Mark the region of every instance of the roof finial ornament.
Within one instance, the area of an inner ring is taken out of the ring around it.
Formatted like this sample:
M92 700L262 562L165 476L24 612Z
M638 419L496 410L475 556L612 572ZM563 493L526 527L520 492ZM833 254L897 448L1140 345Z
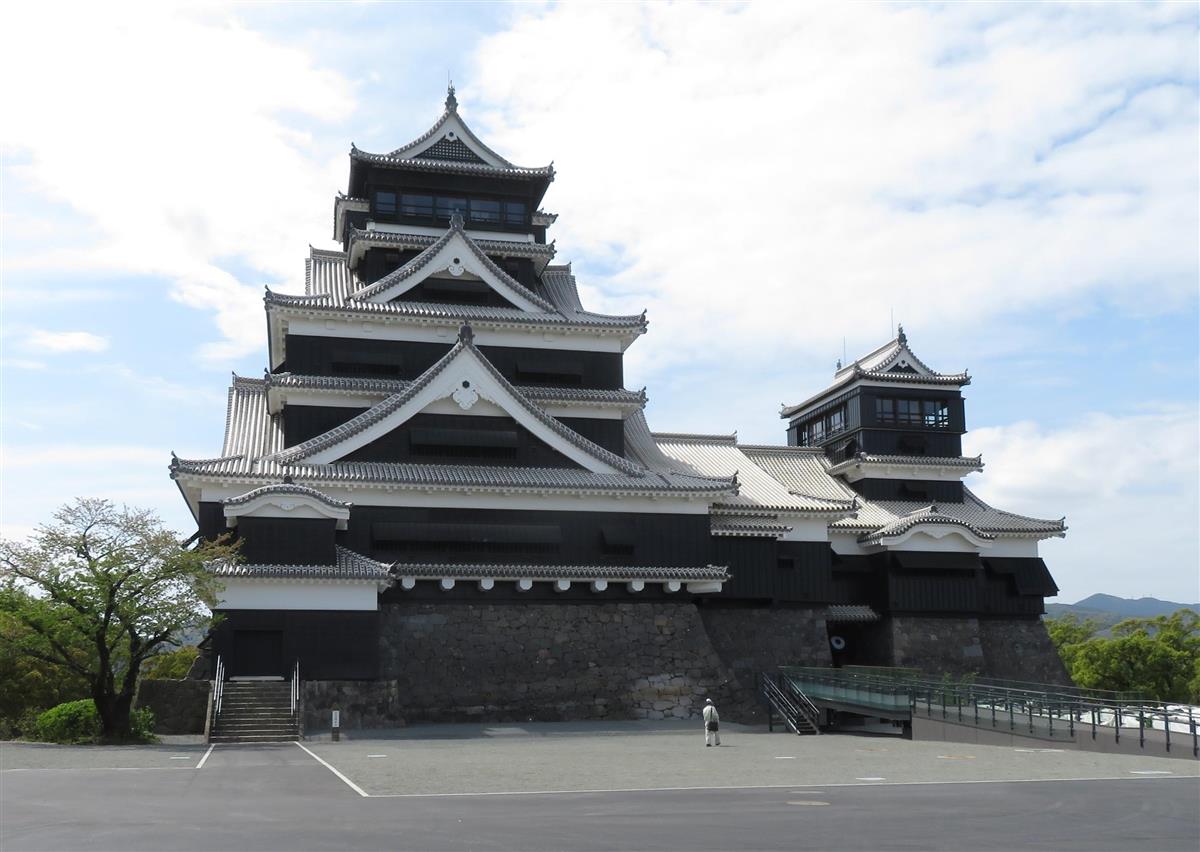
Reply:
M897 324L897 340L900 344L905 345L907 344L907 338L903 328L902 324Z
M474 337L474 333L470 323L465 323L460 327L459 334L459 341L469 344L473 343Z
M450 224L452 229L462 229L465 225L463 214L461 209L455 207L450 218Z
M448 74L448 80L447 95L445 103L446 110L452 113L456 112L458 104L453 83Z
M836 362L836 366L834 370L839 371L842 369L842 361L839 357Z

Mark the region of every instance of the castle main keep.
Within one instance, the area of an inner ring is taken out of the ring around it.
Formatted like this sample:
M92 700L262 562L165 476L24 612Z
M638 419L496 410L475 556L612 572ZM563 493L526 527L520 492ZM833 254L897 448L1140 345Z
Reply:
M347 192L334 198L332 226L340 251L310 250L303 295L266 292L268 366L262 377L233 377L220 456L172 460L170 469L205 538L229 533L241 542L241 563L212 566L225 583L210 647L232 677L289 677L299 662L310 708L341 706L346 725L387 725L401 720L643 718L692 715L708 696L752 713L755 673L780 665L897 665L1034 680L1061 680L1063 670L1040 622L1044 598L1058 591L1037 550L1040 540L1065 534L1064 521L1025 517L988 506L963 483L984 462L963 456L965 372L942 373L919 360L904 333L838 370L827 388L784 411L787 445L740 445L735 436L652 432L644 415L646 392L625 388L622 354L648 329L647 317L597 314L583 307L570 265L557 264L547 233L557 218L541 208L555 169L514 165L489 148L463 123L452 88L442 117L419 139L386 154L351 149Z

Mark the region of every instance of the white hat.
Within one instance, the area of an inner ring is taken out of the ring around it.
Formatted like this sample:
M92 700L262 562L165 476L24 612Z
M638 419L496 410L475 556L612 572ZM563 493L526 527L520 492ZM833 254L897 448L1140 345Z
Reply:
M706 704L713 704L713 703L712 699L706 699Z

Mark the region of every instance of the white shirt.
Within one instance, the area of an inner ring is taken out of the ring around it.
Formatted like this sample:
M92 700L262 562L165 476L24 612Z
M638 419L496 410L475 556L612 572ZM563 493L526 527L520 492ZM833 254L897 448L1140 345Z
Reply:
M719 722L719 715L715 706L711 704L707 704L704 708L702 714L703 719L706 723L715 721Z

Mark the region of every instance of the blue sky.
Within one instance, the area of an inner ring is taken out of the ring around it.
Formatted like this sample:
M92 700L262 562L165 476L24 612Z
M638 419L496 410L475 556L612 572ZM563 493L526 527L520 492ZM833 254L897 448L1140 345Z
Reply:
M1069 536L1042 548L1068 602L1095 592L1200 599L1197 480L1198 282L1197 11L1193 4L1003 5L755 4L728 5L273 4L82 11L56 30L57 52L75 63L44 64L47 10L5 12L0 65L7 81L3 127L2 520L6 535L20 535L73 495L98 495L154 508L184 533L192 522L165 471L170 452L203 457L219 453L229 371L257 376L266 362L261 289L299 290L307 245L329 246L332 195L345 186L348 144L389 151L423 132L439 115L448 73L454 77L465 118L495 148L522 165L555 164L559 174L547 197L560 260L572 260L590 307L650 314L650 333L628 352L627 386L648 388L654 429L738 433L745 441L782 442L778 407L822 388L844 348L852 359L885 341L894 315L923 360L948 372L969 367L967 448L988 464L969 484L1001 508L1069 520Z

